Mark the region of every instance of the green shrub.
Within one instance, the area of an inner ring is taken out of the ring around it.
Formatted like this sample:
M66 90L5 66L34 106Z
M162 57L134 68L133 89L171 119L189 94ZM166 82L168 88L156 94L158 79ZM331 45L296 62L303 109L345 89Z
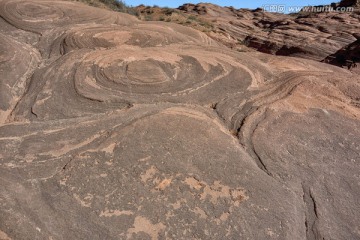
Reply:
M173 12L175 12L175 10L171 8L166 7L164 8L163 9L164 14L168 16L171 15L172 15Z
M196 21L197 19L197 17L192 15L188 17L188 20L192 21Z
M126 12L127 8L128 8L126 4L121 0L98 0L101 2L106 5L110 8L116 11L125 12Z
M146 15L144 20L147 21L152 21L152 19L153 21L152 16L148 15Z

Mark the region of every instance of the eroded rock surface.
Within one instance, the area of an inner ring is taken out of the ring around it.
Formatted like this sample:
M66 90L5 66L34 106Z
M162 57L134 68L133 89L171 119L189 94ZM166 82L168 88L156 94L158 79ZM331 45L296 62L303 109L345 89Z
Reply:
M303 12L290 14L286 14L271 12L267 12L268 9L236 9L232 7L223 7L212 4L205 3L195 4L185 4L174 10L163 8L141 6L137 7L138 12L143 19L148 20L158 20L175 22L195 28L204 31L207 35L216 40L233 49L240 51L251 51L251 49L270 54L277 55L298 57L321 61L352 44L357 40L355 34L360 33L360 5L359 1L349 0L351 1L341 1L339 4L335 4L334 9L338 7L344 7L343 12L320 12L322 7L318 5L317 12ZM348 62L343 62L341 66L348 67ZM346 12L345 9L351 7L353 11ZM351 63L359 63L358 57ZM351 54L359 56L357 52L351 51ZM285 9L289 9L291 5L287 4ZM334 63L329 60L327 63Z
M0 161L0 239L360 239L360 209L359 201L360 76L345 69L306 59L273 56L257 52L250 53L233 51L198 31L171 23L155 22L142 22L128 15L94 8L73 2L32 0L1 0L0 5L0 70L1 74Z

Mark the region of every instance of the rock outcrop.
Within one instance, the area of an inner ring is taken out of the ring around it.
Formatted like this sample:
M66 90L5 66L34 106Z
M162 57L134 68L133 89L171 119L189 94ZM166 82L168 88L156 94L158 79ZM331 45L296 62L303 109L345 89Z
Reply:
M241 51L251 51L246 47L270 54L277 55L298 57L320 61L342 49L356 41L355 34L360 32L360 8L358 8L358 1L343 1L337 5L333 6L335 11L337 7L354 7L354 11L348 12L304 12L289 14L267 12L262 9L248 10L250 9L236 9L232 7L222 7L211 4L185 4L181 6L175 11L171 11L170 16L164 13L169 13L169 9L149 8L144 12L144 7L138 8L138 12L143 19L148 20L158 20L169 21L184 24L203 31L209 36L229 47Z
M258 52L239 52L230 49L199 31L173 23L141 21L128 15L90 7L80 3L44 0L0 0L0 64L1 80L0 97L0 239L359 239L360 197L359 175L360 143L360 76L345 69L308 59L270 55ZM244 10L236 13L247 19L239 29L252 28L257 13ZM327 45L350 42L355 27L348 26L348 34L343 33ZM280 21L273 34L287 23ZM240 21L227 26L234 28Z
M328 63L342 67L345 66L349 69L351 69L355 72L359 72L358 65L359 62L360 64L360 35L357 35L358 39L358 40L341 49L335 53L327 57L323 60L323 62Z
M340 7L351 7L360 8L360 1L358 0L342 0L339 4Z

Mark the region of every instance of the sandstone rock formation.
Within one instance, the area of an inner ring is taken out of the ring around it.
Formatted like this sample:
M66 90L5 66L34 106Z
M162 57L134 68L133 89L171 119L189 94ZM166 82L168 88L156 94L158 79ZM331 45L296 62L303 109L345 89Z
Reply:
M342 49L356 41L354 34L360 33L360 14L359 1L343 1L335 7L354 7L355 11L349 12L329 12L286 14L267 12L262 9L251 10L247 9L236 9L232 7L221 7L216 5L204 3L198 4L185 4L179 7L178 10L169 12L169 9L150 8L138 7L138 13L142 16L154 16L149 20L161 20L175 22L190 26L205 32L211 37L221 42L226 46L243 51L250 51L246 46L268 54L298 57L320 61Z
M232 50L196 30L171 23L157 22L143 22L129 15L93 8L80 3L42 0L0 0L0 70L1 74L0 137L0 239L359 239L360 197L359 173L360 147L360 76L345 69L306 59L270 55L258 52L240 52Z
M341 49L335 53L327 57L323 60L323 62L330 63L334 65L341 66L347 66L348 69L351 69L355 72L359 72L359 68L357 68L358 63L360 63L360 38L359 36L358 40Z

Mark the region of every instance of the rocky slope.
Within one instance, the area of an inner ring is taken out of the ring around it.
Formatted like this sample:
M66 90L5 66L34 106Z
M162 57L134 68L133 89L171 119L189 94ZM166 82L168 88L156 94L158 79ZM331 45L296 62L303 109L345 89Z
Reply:
M221 42L228 47L236 49L240 51L249 51L248 47L262 52L276 55L291 56L321 61L345 47L355 42L357 38L353 35L360 33L360 9L358 0L353 0L349 1L343 1L333 7L354 7L354 11L348 12L324 12L316 13L302 12L298 14L285 14L265 12L261 9L252 10L246 9L236 9L232 7L222 7L211 4L186 4L175 10L141 6L137 7L137 10L142 19L149 20L158 20L175 22L201 30L207 33L207 35Z
M346 69L307 59L271 55L258 52L239 52L228 48L199 31L176 24L161 22L143 22L131 16L67 1L33 0L0 0L0 69L1 75L0 100L0 239L360 239L359 171L360 149L360 77Z
M342 66L346 66L348 69L352 69L353 72L357 72L360 73L360 68L358 68L358 64L360 63L360 35L357 35L358 39L354 42L346 46L335 53L331 55L330 55L323 60L323 62L328 63L342 67Z

